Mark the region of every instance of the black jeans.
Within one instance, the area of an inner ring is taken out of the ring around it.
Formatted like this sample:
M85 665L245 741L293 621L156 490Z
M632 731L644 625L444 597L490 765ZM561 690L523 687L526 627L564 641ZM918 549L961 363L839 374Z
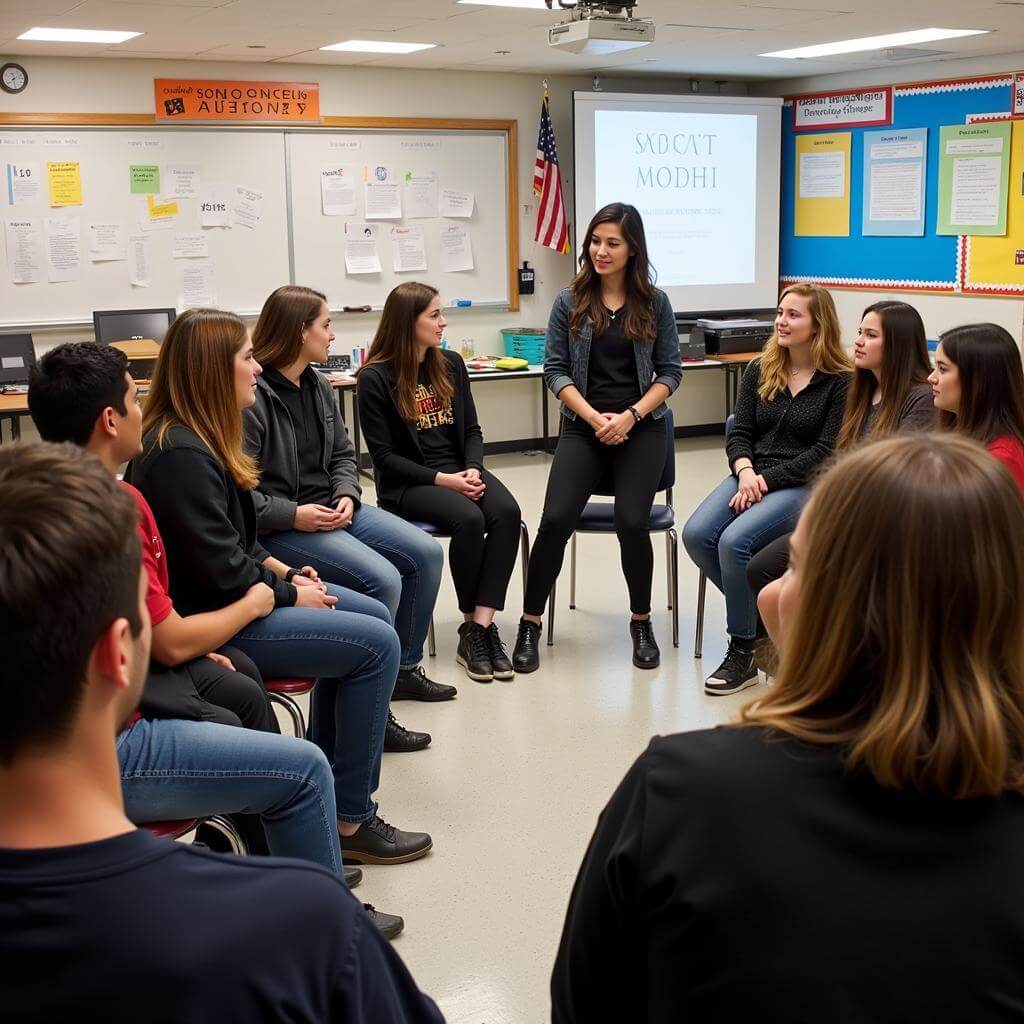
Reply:
M789 539L791 534L787 533L767 545L752 556L747 567L747 582L756 600L764 586L782 577L787 570L789 559Z
M487 488L478 502L450 489L434 485L419 485L406 488L396 511L405 519L430 523L450 536L449 559L460 611L471 614L477 605L503 610L505 603L507 588L515 561L520 537L521 511L515 499L505 486L489 471L483 470L480 476ZM450 466L438 471L449 473L461 472L464 467Z
M626 441L619 445L604 445L597 439L592 428L578 419L564 422L549 475L542 517L529 563L524 610L526 614L541 616L553 584L560 571L566 546L590 497L604 484L614 491L614 527L619 541L621 562L629 593L631 612L642 615L650 612L653 566L653 554L649 530L651 507L665 464L667 436L664 419L646 418L634 427Z
M236 668L233 672L206 657L193 659L185 666L191 677L198 693L204 702L203 719L221 724L239 726L274 733L280 733L279 725L263 685L262 675L248 656L235 647L223 647L217 652L228 658Z

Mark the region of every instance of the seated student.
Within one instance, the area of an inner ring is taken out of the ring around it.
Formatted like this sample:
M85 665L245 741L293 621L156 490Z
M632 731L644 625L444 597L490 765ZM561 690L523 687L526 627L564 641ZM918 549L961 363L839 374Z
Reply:
M816 285L798 284L786 289L780 298L774 332L761 355L743 372L733 429L725 445L731 474L707 496L683 527L683 543L692 560L725 596L729 645L723 663L706 679L704 691L711 695L731 694L756 684L755 647L757 631L757 609L745 577L750 555L793 528L812 473L833 451L843 416L850 376L850 363L841 346L839 323L830 292Z
M495 476L483 468L483 440L464 362L457 354L440 348L446 323L437 289L408 281L394 288L387 298L368 360L358 374L358 400L361 425L374 465L379 505L408 520L430 523L450 535L449 558L459 606L465 621L460 627L457 660L472 680L511 679L514 671L494 621L495 612L503 609L519 542L521 513L513 496Z
M900 301L881 301L868 306L864 311L853 353L855 369L836 446L837 451L846 451L860 443L902 433L935 429L938 421L928 377L931 370L924 325L916 308ZM789 538L788 532L753 555L746 570L748 583L756 599L767 585L782 576L788 566ZM775 617L770 607L767 616Z
M283 1021L436 1024L443 1019L334 873L301 860L240 858L214 854L134 828L122 802L118 750L140 698L149 663L150 632L135 503L96 459L73 445L30 444L0 450L0 633L4 638L5 706L0 725L0 987L6 1024L84 1018L118 1024L143 1020L158 1024L251 1024ZM181 722L198 733L219 732L312 752L327 769L318 750L300 741L207 723ZM333 805L329 785L314 815ZM295 759L279 761L282 776L295 768Z
M935 370L928 379L933 387L935 407L941 411L942 426L983 444L989 452L1005 464L1020 487L1024 491L1024 376L1020 351L1009 332L996 324L975 324L955 328L942 334L936 354Z
M1019 1019L1024 1009L1024 896L1019 881L1024 839L1024 506L1006 471L971 443L927 435L886 439L846 455L817 483L792 539L792 565L782 581L782 665L774 686L746 708L737 726L655 738L631 769L603 812L575 884L552 981L555 1024L598 1021L973 1022Z
M310 676L318 679L311 701L310 737L326 754L332 765L343 856L350 861L399 864L426 855L433 843L428 833L399 831L379 817L373 795L378 786L388 706L398 667L399 643L384 605L356 592L343 592L320 582L312 567L292 568L271 557L256 540L256 518L251 490L258 478L252 459L243 452L241 413L253 403L259 370L244 323L232 313L194 308L181 314L170 327L160 349L143 422L143 453L131 462L131 479L150 503L166 544L172 598L184 614L198 614L239 599L255 582L265 582L274 590L275 610L242 628L232 640L267 676Z
M260 480L253 492L261 541L270 553L284 561L309 562L324 580L372 596L386 605L402 644L401 661L393 698L439 701L454 698L457 690L429 679L420 664L443 568L443 553L439 544L425 533L388 512L362 503L353 443L338 412L338 404L329 381L310 364L326 362L334 336L325 295L307 288L286 284L267 298L253 333L254 356L264 369L257 382L256 401L243 415L246 449L259 465ZM384 750L416 751L430 744L430 734L411 732L401 727L391 715L388 722Z

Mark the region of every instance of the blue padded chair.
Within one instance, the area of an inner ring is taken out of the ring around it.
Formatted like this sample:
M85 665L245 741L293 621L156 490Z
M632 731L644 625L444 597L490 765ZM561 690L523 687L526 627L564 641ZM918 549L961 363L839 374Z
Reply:
M521 521L520 526L520 542L524 599L525 597L526 579L530 553L530 544L528 530L525 522ZM444 532L432 524L424 522L408 520L411 524L436 539L450 539L450 534ZM431 657L436 656L436 646L433 614L430 620L428 635L428 652Z
M695 647L694 659L702 659L702 648L707 580L705 573L701 570L699 574L697 604ZM735 416L731 414L727 417L725 425L725 439L728 439L733 427Z
M650 521L651 533L664 533L666 537L666 557L668 588L668 609L672 612L673 646L678 647L678 544L672 500L672 490L675 480L675 441L673 413L668 408L663 420L668 438L665 461L657 491L665 491L666 503L652 505ZM591 502L585 506L571 541L570 564L570 609L576 608L576 556L577 534L615 534L614 502ZM557 580L552 588L548 604L547 646L554 646L554 615ZM614 496L614 489L610 480L603 480L595 493L604 496Z

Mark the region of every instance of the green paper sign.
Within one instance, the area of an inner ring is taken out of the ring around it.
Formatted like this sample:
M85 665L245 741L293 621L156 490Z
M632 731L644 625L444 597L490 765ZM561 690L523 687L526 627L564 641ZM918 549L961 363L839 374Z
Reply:
M130 165L130 190L132 195L154 195L160 193L160 170L158 165Z
M939 205L936 233L942 235L1004 236L1006 232L1011 136L1011 121L944 127L940 128Z

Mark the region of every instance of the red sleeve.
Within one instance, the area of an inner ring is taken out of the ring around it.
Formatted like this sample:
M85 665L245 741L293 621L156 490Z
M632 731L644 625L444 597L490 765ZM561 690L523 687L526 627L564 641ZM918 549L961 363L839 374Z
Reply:
M131 493L136 502L139 514L138 529L142 551L142 561L147 573L148 579L146 601L152 624L156 626L167 618L173 609L173 603L168 593L169 581L165 553L162 540L150 507L141 493L131 485L122 481L122 486Z
M1024 492L1024 448L1015 438L1003 437L991 442L987 445L987 450L995 457L1006 465L1020 489Z

